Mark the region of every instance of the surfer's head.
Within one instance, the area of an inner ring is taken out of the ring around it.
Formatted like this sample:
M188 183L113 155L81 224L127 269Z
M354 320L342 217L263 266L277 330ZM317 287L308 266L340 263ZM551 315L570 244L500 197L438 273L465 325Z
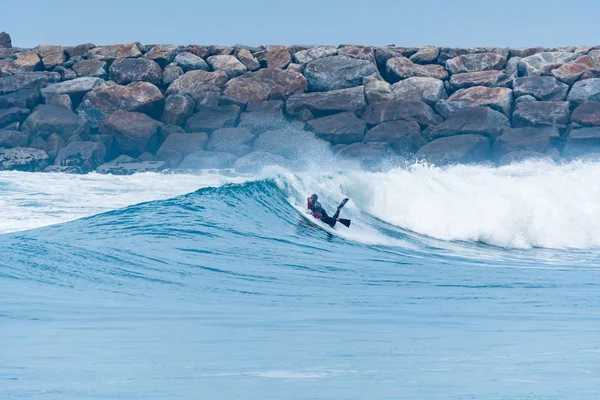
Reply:
M318 198L317 194L312 194L311 197L311 199L313 203L317 201L318 199Z

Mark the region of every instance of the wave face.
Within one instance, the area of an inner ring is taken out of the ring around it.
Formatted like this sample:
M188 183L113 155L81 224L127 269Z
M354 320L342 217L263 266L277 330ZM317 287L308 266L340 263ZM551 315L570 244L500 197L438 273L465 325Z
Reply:
M595 311L600 305L595 277L600 268L600 164L580 163L557 165L537 161L498 168L458 166L441 169L420 165L380 172L320 168L296 173L273 167L251 176L211 173L192 175L77 176L46 174L0 173L0 204L4 212L0 230L0 399L127 399L156 398L379 399L420 398L535 399L596 398L599 394L597 321ZM324 227L304 214L305 198L315 191L326 209L332 210L342 197L351 197L341 216L353 219L351 229Z

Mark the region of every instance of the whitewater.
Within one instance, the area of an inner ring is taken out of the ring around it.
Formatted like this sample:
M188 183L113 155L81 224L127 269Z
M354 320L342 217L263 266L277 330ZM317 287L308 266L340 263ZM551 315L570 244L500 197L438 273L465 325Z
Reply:
M369 170L353 164L322 163L296 170L271 165L255 173L212 171L195 174L82 175L0 172L0 399L326 399L580 399L600 398L600 302L597 279L600 271L600 163L581 161L561 164L537 160L500 167L481 165L432 166L416 164ZM351 228L323 226L305 213L306 197L317 192L325 209L332 211L342 198L350 197L341 217L353 219Z

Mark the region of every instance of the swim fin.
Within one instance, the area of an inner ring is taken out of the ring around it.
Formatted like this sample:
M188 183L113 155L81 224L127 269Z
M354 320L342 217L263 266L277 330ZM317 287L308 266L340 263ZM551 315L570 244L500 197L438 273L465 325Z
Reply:
M351 220L349 219L344 219L340 218L338 222L349 228L351 224Z
M341 210L345 205L348 201L349 200L348 198L344 198L340 204L337 208L339 210Z

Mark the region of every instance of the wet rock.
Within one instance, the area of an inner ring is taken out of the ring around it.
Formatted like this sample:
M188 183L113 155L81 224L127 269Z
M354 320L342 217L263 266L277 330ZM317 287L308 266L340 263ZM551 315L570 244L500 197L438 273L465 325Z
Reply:
M446 68L453 74L474 72L494 70L503 70L506 64L506 57L499 54L489 53L477 53L475 54L468 54L459 56L446 61Z
M338 54L338 49L333 46L316 46L308 49L296 52L293 56L294 62L303 66L305 66L309 63L317 59L334 56Z
M85 55L86 58L99 60L111 62L117 59L130 58L134 58L141 57L142 53L136 43L130 43L132 44L116 45L97 47L90 49Z
M0 148L28 147L29 140L29 136L25 133L19 131L13 130L0 130Z
M208 140L208 135L203 132L199 132L195 133L174 133L169 135L156 154L156 160L166 162L167 167L174 168L178 166L183 160L187 156L192 153L204 150Z
M234 169L239 172L259 172L263 167L275 165L285 166L289 163L282 157L277 155L259 151L256 151L239 158L234 165Z
M5 109L0 109L0 129L15 122L20 123L24 121L28 116L30 114L30 110L25 108L12 107Z
M0 32L0 48L12 48L12 42L11 38L9 34L5 32Z
M159 172L166 168L165 162L161 161L139 161L127 156L123 155L112 161L99 166L95 171L102 174L123 175L131 175L136 173L151 172Z
M57 157L59 150L65 147L67 143L60 135L54 133L49 135L46 141L46 146L48 154L51 159L55 159Z
M521 150L510 152L506 154L499 158L498 163L499 166L509 165L515 163L519 163L530 160L544 160L558 162L560 159L560 155L557 149L553 149L546 153L542 153L533 151L525 150Z
M457 136L445 137L432 141L424 146L417 152L416 157L437 165L443 165L459 163L464 164L482 162L488 160L490 155L491 143L490 139L484 136L473 134L466 134Z
M235 56L231 55L218 55L209 57L207 61L214 70L219 70L225 72L229 79L242 75L247 72L246 68Z
M118 154L125 154L135 158L146 151L154 152L157 145L157 139L160 123L144 114L141 113L118 110L108 116L100 125L100 134L112 135L114 139L114 147Z
M207 169L228 169L233 167L237 158L234 154L203 151L197 151L186 156L179 166L179 169L193 171Z
M209 66L204 60L204 59L190 52L182 52L177 55L174 60L174 63L179 66L182 70L186 72L194 70L200 70L209 71Z
M107 154L107 150L103 143L93 142L76 141L68 144L59 150L54 163L55 165L66 166L75 166L80 168L83 173L95 170L97 167L105 162Z
M579 157L594 153L600 153L600 127L588 127L586 128L572 129L567 138L563 152L563 157L572 158Z
M355 87L357 88L344 89L320 93L296 94L290 96L286 102L286 113L291 116L304 117L303 119L306 120L335 113L347 111L356 111L364 108L366 104L363 87Z
M556 148L560 140L560 133L556 127L528 127L526 128L508 128L504 130L501 136L497 138L493 146L494 155L499 158L509 153L519 151L532 151L540 153L545 153Z
M365 84L364 88L364 92L367 103L370 104L380 102L384 102L392 100L395 98L394 94L392 91L392 86L388 83L384 81L378 80L373 80Z
M125 59L118 59L113 62L109 70L110 79L116 83L121 85L125 85L134 82L149 82L155 85L160 85L162 78L162 69L155 61L139 58L127 58Z
M305 78L301 74L289 70L265 69L238 77L231 80L225 85L224 96L234 103L244 106L251 101L276 100L285 100L291 95L297 93L303 93L307 86Z
M50 165L43 170L43 172L48 173L53 173L74 174L83 174L85 173L80 167L76 166L66 166L54 165Z
M227 106L212 106L200 107L199 111L191 117L188 120L185 128L187 132L212 132L218 129L226 127L234 127L236 124L239 118L241 110L239 106L233 105L229 105Z
M79 77L93 77L97 78L106 79L107 75L106 69L108 64L104 61L98 60L84 60L74 64L73 69Z
M416 77L412 77L396 83L392 86L392 91L396 99L406 101L421 101L426 103L432 105L440 100L448 98L443 81L434 78Z
M577 107L573 112L571 116L571 122L584 126L600 126L600 102L596 101L590 101L582 104Z
M458 110L449 116L447 120L435 126L431 127L427 133L430 139L437 139L442 137L446 137L467 134L477 134L491 138L495 138L501 135L503 129L510 126L509 120L504 114L486 107L477 107Z
M576 58L576 54L565 52L542 52L521 59L518 66L518 71L520 76L532 76L549 75L553 69L555 69L568 62Z
M260 64L258 60L254 57L250 51L246 49L241 49L236 55L239 61L245 66L248 71L255 71L259 69L260 68Z
M369 46L355 45L344 45L338 49L338 54L349 57L368 61L375 64L375 58L374 51L373 47Z
M223 128L214 131L206 147L207 150L215 152L234 154L238 157L250 153L252 149L251 145L255 137L248 128Z
M510 115L513 101L513 97L512 90L505 88L491 88L480 86L459 90L450 96L449 102L463 102L472 107L486 106L502 112L506 115Z
M361 141L366 133L366 126L365 122L361 120L352 112L346 112L311 120L308 123L311 129L321 138L333 144L348 144Z
M176 94L187 94L195 100L198 105L205 101L207 92L211 92L220 91L224 86L228 79L226 74L222 71L209 72L201 70L196 70L194 71L190 71L175 80L168 88L166 92L167 95Z
M450 90L454 92L456 90L479 86L493 87L498 85L500 81L506 79L506 74L502 71L490 70L488 71L484 71L456 74L451 76L450 81Z
M146 113L152 116L159 116L163 109L165 99L161 91L154 85L148 82L135 82L125 86L117 85L111 82L106 82L86 94L83 101L78 107L78 111L89 109L98 109L107 114L120 110Z
M87 54L88 51L96 47L95 45L90 43L85 43L87 44L83 44L72 47L65 47L64 50L67 55L68 55L69 59L71 59L75 57L82 57Z
M564 64L551 72L554 77L563 82L570 85L581 78L583 74L587 72L600 73L600 66L591 56L584 56L572 61Z
M308 85L309 91L328 91L348 88L362 85L364 76L366 76L377 73L377 69L373 63L368 61L356 59L345 56L331 56L333 57L322 58L308 63L304 72Z
M536 126L566 126L569 120L569 102L548 101L546 102L520 102L515 108L513 115L513 126L517 127Z
M407 58L403 57L395 57L388 60L386 64L386 72L391 80L396 81L412 77L428 77L443 80L448 79L448 73L442 66L433 64L423 65L415 64Z
M576 82L571 89L568 95L568 101L573 103L580 104L587 101L600 101L600 78L595 78L593 79L588 79Z
M89 135L89 126L85 121L70 110L60 107L49 105L40 105L32 112L22 125L21 130L27 133L31 136L38 136L45 139L51 134L56 133L63 137L64 140L68 140L72 135L77 135L86 139Z
M29 72L38 71L42 69L43 65L39 56L33 51L28 51L30 52L19 53L15 61L13 61L13 65L16 70L14 72Z
M402 119L408 121L414 121L423 127L437 124L442 122L442 118L433 111L426 103L420 102L406 102L398 99L383 103L375 103L368 106L361 117L368 125L376 125L386 121Z
M52 72L32 72L28 73L24 73L0 78L0 95L3 95L28 89L40 89L51 83L59 82L61 78L59 73Z
M166 124L185 126L186 121L194 113L195 103L188 95L176 94L168 96L166 100L162 118L162 122Z
M420 131L420 126L414 121L395 120L382 123L374 127L367 132L364 138L364 142L383 142L389 144L392 149L397 153L402 155L413 154L427 142L422 137Z
M264 51L255 55L263 68L272 68L285 69L292 61L291 55L287 46L267 46Z
M179 66L174 64L169 64L164 68L163 73L162 79L163 85L167 87L173 82L181 76L185 74L184 73L183 69Z
M513 90L515 96L531 95L540 101L562 101L566 100L567 94L569 88L566 84L557 81L554 77L548 76L532 76L528 77L523 77L515 79L513 83Z
M61 95L68 95L71 99L71 101L77 105L88 92L100 86L104 82L101 78L88 77L84 77L58 83L51 84L41 90L42 96L47 104L51 98L57 97Z
M48 154L42 150L30 148L13 148L11 149L0 149L0 171L5 170L14 170L34 172L41 171L48 165Z
M439 47L431 46L422 46L417 53L410 57L410 59L413 63L422 64L430 64L435 63L439 55L440 51Z
M43 65L47 69L51 69L58 66L63 65L66 61L66 56L63 47L59 46L41 45L34 49L42 60Z

